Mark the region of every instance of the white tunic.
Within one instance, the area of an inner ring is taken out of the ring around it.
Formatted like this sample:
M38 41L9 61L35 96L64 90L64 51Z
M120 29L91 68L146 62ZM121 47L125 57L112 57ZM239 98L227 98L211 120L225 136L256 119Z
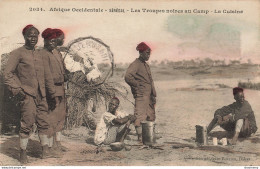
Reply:
M129 115L123 112L117 111L114 116L113 114L109 112L105 112L101 117L100 121L97 126L95 133L94 139L94 143L97 145L101 144L106 138L107 133L110 127L112 127L114 125L112 121L117 118L123 118Z

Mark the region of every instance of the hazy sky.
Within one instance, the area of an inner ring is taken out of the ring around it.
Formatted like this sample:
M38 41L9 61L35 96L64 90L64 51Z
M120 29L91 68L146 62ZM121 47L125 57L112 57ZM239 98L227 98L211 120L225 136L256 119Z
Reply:
M48 27L53 28L60 28L66 31L65 45L74 39L81 37L92 36L100 39L109 46L114 54L115 62L131 62L139 55L135 48L138 43L144 41L151 45L152 49L152 55L151 60L176 60L202 58L209 57L215 59L237 59L245 61L249 59L260 63L260 41L260 27L260 1L256 0L252 1L201 1L197 2L191 1L167 1L125 2L117 1L113 2L75 1L71 2L55 1L41 1L41 3L32 1L0 1L1 10L0 12L1 30L0 37L1 53L8 52L21 44L24 40L21 31L26 24L33 24L41 31ZM66 12L52 12L48 9L55 8L102 8L104 9L119 8L130 11L126 13L106 13ZM183 10L187 9L192 10L209 10L210 14L201 13L181 14L173 13L174 14L164 13L159 14L151 13L131 13L131 8L136 9L171 9ZM239 10L243 10L242 14L213 13L216 10ZM38 11L32 12L28 11L30 7L41 7L46 10L43 12ZM38 45L43 46L43 40L39 37Z

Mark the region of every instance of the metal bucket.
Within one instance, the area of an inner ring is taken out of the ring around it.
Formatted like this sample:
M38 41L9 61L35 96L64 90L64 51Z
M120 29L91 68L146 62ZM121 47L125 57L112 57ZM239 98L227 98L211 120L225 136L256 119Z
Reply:
M142 140L144 145L152 145L154 144L156 140L155 133L155 124L154 122L146 121L145 122L141 122L142 126Z
M208 145L207 130L207 126L203 126L197 125L195 126L196 128L196 142L199 144L204 145Z

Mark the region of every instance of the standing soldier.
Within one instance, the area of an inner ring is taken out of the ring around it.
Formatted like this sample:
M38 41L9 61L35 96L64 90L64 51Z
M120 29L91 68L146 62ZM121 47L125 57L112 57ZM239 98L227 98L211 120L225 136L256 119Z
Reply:
M46 100L46 93L45 86L53 99L58 102L58 99L55 95L55 89L53 81L50 70L48 66L44 61L38 50L35 50L35 46L38 41L39 30L32 25L27 25L22 31L25 41L25 45L11 52L8 62L5 69L4 75L5 79L5 83L8 87L15 97L19 98L21 107L21 116L20 141L20 146L21 150L20 155L20 159L21 163L28 163L26 152L29 137L33 130L33 124L36 123L38 130L40 140L42 147L42 158L45 158L46 154L48 150L48 140L47 136L49 132L48 107ZM53 107L57 106L56 101Z
M64 151L68 150L63 146L61 144L61 130L63 129L65 122L67 112L66 111L66 101L64 84L68 79L67 75L69 72L66 68L64 61L60 52L57 48L58 46L62 46L64 43L64 41L65 35L63 31L59 29L53 29L53 30L56 34L56 41L57 39L56 47L54 50L55 54L60 61L60 65L59 66L61 67L64 78L63 86L62 90L63 90L61 97L61 109L58 114L57 117L58 117L57 122L56 132L55 137L55 141L57 148L63 151Z
M135 121L136 132L137 132L139 141L142 142L142 134L141 121L147 120L148 121L155 121L155 109L156 97L156 93L149 65L145 62L149 60L151 51L150 47L143 42L142 42L137 46L136 50L139 51L139 58L138 58L132 63L130 65L127 70L125 77L125 80L127 84L131 87L132 94L135 99L135 111L134 113L137 119Z
M55 97L56 95L59 99L59 105L54 109L50 109L50 114L51 126L53 130L52 134L50 138L50 142L49 146L52 151L55 151L53 143L55 143L56 147L60 150L64 150L61 145L60 140L61 142L61 131L63 128L65 122L66 112L65 92L64 83L65 68L62 57L61 53L56 49L57 45L61 45L64 43L63 42L64 35L62 31L58 29L53 29L47 28L49 29L44 30L42 34L42 36L44 39L44 48L41 52L44 57L50 68L50 72L51 72L55 87L56 92ZM53 105L54 100L48 95L47 98L49 105ZM59 39L61 35L63 38Z

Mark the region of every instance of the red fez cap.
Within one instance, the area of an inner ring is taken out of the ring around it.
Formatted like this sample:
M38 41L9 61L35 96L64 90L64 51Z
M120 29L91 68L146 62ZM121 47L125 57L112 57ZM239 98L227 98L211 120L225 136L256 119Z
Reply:
M52 30L54 29L48 28L46 29L42 32L42 38L50 40L56 38L57 37L55 32Z
M142 52L148 49L150 49L151 51L151 49L148 45L143 42L141 42L136 48L137 51L141 51Z
M53 30L56 34L57 37L61 37L59 36L64 35L64 33L61 29L53 29Z
M235 95L240 92L243 92L243 88L238 87L234 87L236 88L233 88L233 95Z
M35 28L38 32L39 33L38 29L37 29L31 24L30 24L25 27L24 28L22 32L23 35L25 35L28 31L29 30L32 28Z

